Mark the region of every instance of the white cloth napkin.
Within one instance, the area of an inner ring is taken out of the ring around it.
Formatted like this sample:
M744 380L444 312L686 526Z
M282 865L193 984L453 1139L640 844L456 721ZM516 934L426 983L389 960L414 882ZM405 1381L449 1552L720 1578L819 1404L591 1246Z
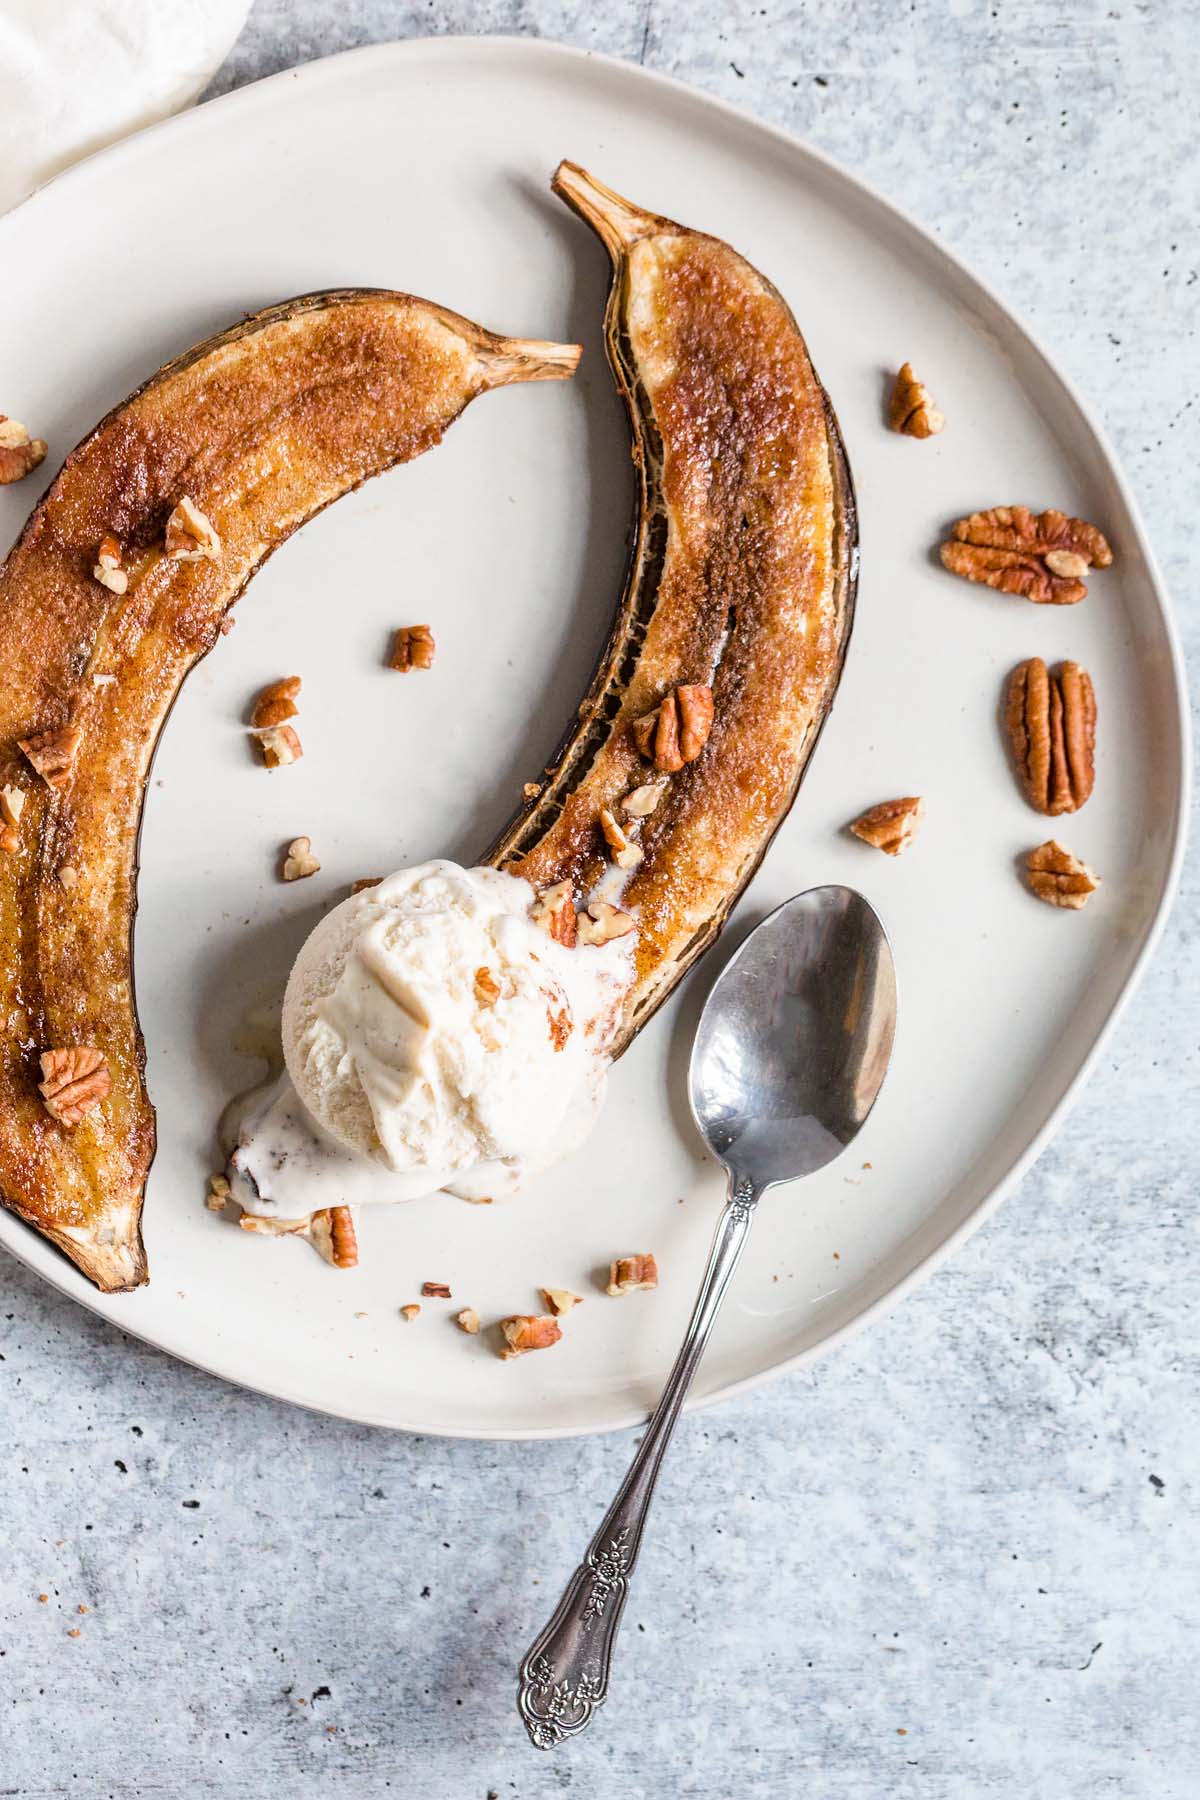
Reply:
M38 185L90 151L187 104L203 90L237 38L249 9L249 0L0 0L0 213L22 200Z

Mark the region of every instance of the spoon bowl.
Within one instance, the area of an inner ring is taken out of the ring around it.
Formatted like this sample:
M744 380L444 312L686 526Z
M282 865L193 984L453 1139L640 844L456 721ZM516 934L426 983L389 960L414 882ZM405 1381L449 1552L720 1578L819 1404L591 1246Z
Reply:
M776 909L746 939L716 981L702 1012L689 1067L689 1098L697 1127L720 1162L749 1179L757 1191L816 1172L844 1150L865 1121L882 1085L894 1041L897 995L892 951L877 915L863 896L846 887L824 885L796 896Z

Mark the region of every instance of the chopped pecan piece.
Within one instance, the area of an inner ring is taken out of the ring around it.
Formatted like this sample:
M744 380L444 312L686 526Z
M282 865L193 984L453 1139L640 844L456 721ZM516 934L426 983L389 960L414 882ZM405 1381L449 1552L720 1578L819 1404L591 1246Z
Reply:
M624 796L621 802L621 808L628 817L640 819L647 817L655 811L665 791L665 783L648 783L637 787Z
M556 1054L564 1049L572 1033L573 1025L568 1009L564 1007L557 1010L547 1006L546 1014L548 1023L550 1040Z
M658 1270L655 1256L650 1253L641 1253L615 1259L610 1266L610 1273L606 1291L608 1295L616 1297L638 1291L651 1291L658 1287Z
M304 755L301 742L294 728L289 723L251 733L259 745L265 766L271 770L293 764Z
M543 1287L539 1290L550 1313L559 1318L570 1311L576 1304L583 1304L582 1297L569 1290Z
M1028 882L1032 892L1040 899L1057 907L1075 910L1082 908L1099 884L1099 878L1093 871L1054 840L1049 840L1027 855Z
M926 439L940 432L945 424L944 416L934 403L924 384L917 379L910 362L905 361L898 373L889 404L888 422L892 431L922 439Z
M652 762L659 771L672 774L698 758L710 734L714 715L712 692L708 685L686 684L677 687L665 697L658 707L635 722L633 729L634 741L641 755Z
M81 731L77 726L66 724L34 735L27 739L18 740L19 746L34 769L51 788L62 787L69 778L81 739Z
M534 902L530 915L532 921L543 929L554 941L567 948L575 947L577 933L573 885L569 879L558 883L541 893Z
M419 1316L422 1310L419 1304L415 1303L409 1303L399 1308L400 1316L410 1323Z
M31 438L25 426L16 420L0 414L0 485L10 484L25 477L44 460L48 449L45 441Z
M282 865L281 874L284 881L289 882L310 877L320 871L320 862L312 852L311 840L305 835L291 841L287 847Z
M358 1261L358 1248L353 1216L348 1205L315 1211L310 1220L309 1238L317 1252L333 1266L340 1269L354 1268Z
M1087 671L1074 662L1064 662L1051 674L1041 658L1031 658L1017 667L1008 680L1006 720L1014 762L1020 785L1031 806L1050 817L1079 810L1089 798L1094 784L1094 749L1097 711L1093 685Z
M222 548L220 537L209 519L187 496L183 496L167 519L164 540L164 552L168 559L182 561L219 560Z
M586 911L578 913L576 921L578 943L582 945L600 945L635 932L637 928L636 922L631 915L604 901L596 901L589 904Z
M19 847L18 825L26 802L25 791L9 782L0 787L0 849L13 854Z
M274 727L297 715L299 709L295 703L303 683L299 676L290 676L278 680L262 688L257 695L253 704L250 719L251 729L261 729Z
M849 829L862 840L889 855L897 856L913 839L924 810L922 798L910 796L877 804L851 823Z
M474 981L474 993L477 1004L482 1008L486 1009L494 1006L501 993L501 987L492 971L486 966L481 966L475 970Z
M401 672L408 672L414 669L427 670L433 666L436 649L436 643L429 626L423 624L400 628L395 632L388 667Z
M232 1195L231 1185L226 1175L213 1173L208 1176L206 1195L206 1207L211 1211L222 1212Z
M480 1328L480 1321L478 1313L472 1308L467 1307L463 1309L456 1315L455 1322L462 1331L470 1335L478 1335Z
M93 1045L49 1049L40 1054L42 1081L38 1084L47 1112L64 1126L73 1127L108 1096L111 1086L106 1057Z
M1102 533L1095 526L1052 509L1037 515L1025 506L995 508L970 515L953 526L953 540L941 545L940 557L947 570L973 581L1044 604L1074 604L1086 597L1087 587L1081 578L1091 565L1104 569L1113 562L1112 552Z
M352 896L382 884L383 878L377 877L370 878L360 878L352 883L350 889L350 895Z
M356 1235L352 1213L347 1206L319 1210L307 1218L287 1219L252 1215L245 1212L238 1223L242 1229L264 1236L297 1236L307 1240L325 1261L338 1269L350 1269L357 1265L358 1257Z
M446 1284L441 1282L428 1280L422 1283L421 1291L422 1297L434 1297L448 1299L452 1298L451 1288Z
M641 846L628 836L609 808L602 808L600 814L600 825L614 863L618 868L629 869L637 866L643 859L644 853Z
M105 534L98 547L96 563L93 568L93 578L101 585L119 596L127 592L128 576L122 566L122 551L117 539L111 534Z
M502 1320L499 1325L506 1344L500 1354L505 1361L532 1351L550 1347L561 1339L562 1333L554 1318L549 1316L515 1315Z

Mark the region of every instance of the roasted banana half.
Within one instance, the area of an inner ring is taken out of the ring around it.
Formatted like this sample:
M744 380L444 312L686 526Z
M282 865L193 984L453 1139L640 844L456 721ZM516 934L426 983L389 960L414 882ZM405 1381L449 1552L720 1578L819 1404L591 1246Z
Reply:
M0 570L0 844L0 1200L60 1247L101 1290L119 1292L147 1279L139 1216L156 1135L134 1002L131 957L138 833L146 781L158 734L187 672L214 646L228 609L269 553L318 510L381 471L431 448L472 398L494 387L572 374L577 347L496 337L455 314L410 296L367 289L307 296L262 312L169 365L99 425L69 457Z
M579 899L607 889L638 923L637 974L615 1045L618 1055L717 934L790 807L838 685L852 619L857 567L856 501L837 422L790 310L775 288L727 244L638 208L571 163L561 164L553 188L601 238L613 263L605 333L612 372L629 409L636 474L636 513L625 590L594 680L538 791L493 846L488 860L529 879L541 893L560 887Z

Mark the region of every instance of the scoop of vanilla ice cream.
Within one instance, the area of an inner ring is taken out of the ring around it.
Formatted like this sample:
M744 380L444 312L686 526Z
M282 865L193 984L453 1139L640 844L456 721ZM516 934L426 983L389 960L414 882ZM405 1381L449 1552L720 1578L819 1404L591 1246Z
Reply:
M505 873L437 861L399 872L342 903L313 930L294 964L283 1006L283 1041L288 1073L306 1109L332 1139L392 1172L379 1186L379 1200L405 1199L446 1187L471 1199L510 1191L582 1140L602 1100L608 1049L633 972L632 938L568 950L554 942L529 916L534 894L528 883Z

